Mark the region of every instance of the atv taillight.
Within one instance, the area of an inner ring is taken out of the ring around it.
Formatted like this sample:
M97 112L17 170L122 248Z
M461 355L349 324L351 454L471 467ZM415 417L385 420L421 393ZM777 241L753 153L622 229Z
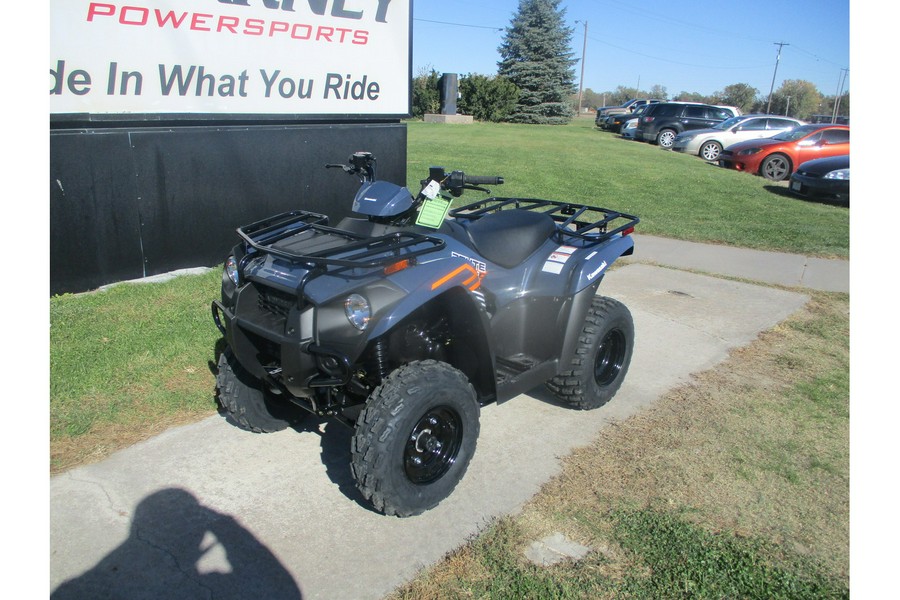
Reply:
M384 275L390 275L398 272L404 270L412 265L412 261L408 259L404 259L396 262L389 265L384 268Z
M622 235L623 237L631 234L635 231L635 228L634 227L630 227L622 231Z

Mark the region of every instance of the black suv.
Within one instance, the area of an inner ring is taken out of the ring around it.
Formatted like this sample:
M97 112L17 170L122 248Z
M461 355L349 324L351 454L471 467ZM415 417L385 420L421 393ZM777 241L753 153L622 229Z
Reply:
M658 144L660 147L668 149L672 147L676 135L684 131L708 128L736 115L733 109L704 104L671 102L655 104L647 107L639 120L636 132L636 139Z

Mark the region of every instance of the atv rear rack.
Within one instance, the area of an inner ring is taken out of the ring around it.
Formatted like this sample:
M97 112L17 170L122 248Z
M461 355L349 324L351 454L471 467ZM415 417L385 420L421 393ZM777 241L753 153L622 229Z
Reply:
M420 255L442 249L446 245L442 239L411 232L396 232L377 237L370 237L327 226L328 216L305 211L290 211L238 228L237 233L245 244L245 256L235 258L247 260L255 254L249 248L281 258L295 264L322 269L329 267L350 268L377 268L396 263L399 259L410 260ZM316 251L307 251L310 247Z
M458 219L477 219L483 216L505 210L519 209L542 212L550 216L557 224L557 235L562 240L569 238L576 238L592 243L599 243L607 240L618 234L627 235L631 233L639 221L638 217L632 215L594 206L541 199L511 198L492 197L454 209L449 213L451 217ZM596 219L589 213L600 213L603 218Z

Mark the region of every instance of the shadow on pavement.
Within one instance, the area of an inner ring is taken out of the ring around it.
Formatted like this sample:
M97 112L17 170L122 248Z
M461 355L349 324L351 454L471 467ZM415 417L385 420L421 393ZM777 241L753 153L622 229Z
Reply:
M267 598L298 600L303 598L298 585L273 553L232 517L201 505L193 495L183 489L167 488L145 497L136 508L128 539L87 572L60 585L51 595L52 600L76 599L93 600L108 599Z

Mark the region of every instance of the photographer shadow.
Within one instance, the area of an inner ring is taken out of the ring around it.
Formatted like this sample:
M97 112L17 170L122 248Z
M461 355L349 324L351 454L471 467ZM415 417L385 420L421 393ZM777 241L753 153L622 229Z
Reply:
M289 600L298 600L303 598L297 583L273 553L232 517L201 505L193 495L183 489L167 488L152 494L141 501L135 510L128 539L87 572L63 583L50 595L52 600L148 599L241 598L275 598Z

